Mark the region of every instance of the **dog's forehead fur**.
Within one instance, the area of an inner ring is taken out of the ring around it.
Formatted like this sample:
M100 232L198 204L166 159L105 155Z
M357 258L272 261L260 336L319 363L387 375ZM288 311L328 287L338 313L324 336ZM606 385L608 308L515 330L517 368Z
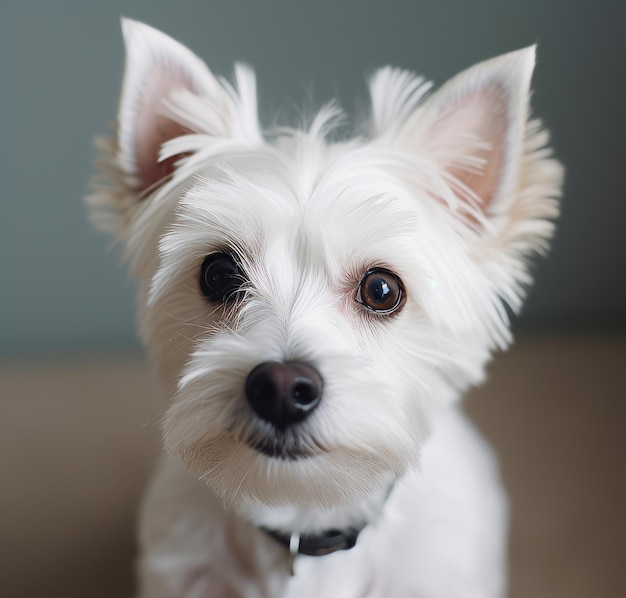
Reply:
M421 220L419 206L400 184L375 164L367 152L367 148L341 147L341 154L331 145L319 163L302 164L285 154L277 155L270 149L214 163L197 175L177 208L177 226L194 229L200 235L205 231L207 248L220 249L241 249L241 253L258 256L274 240L286 241L291 250L284 257L291 256L308 266L322 259L328 265L342 255L348 261L354 261L360 252L368 252L373 260L384 261L403 251L413 251ZM310 176L302 176L305 168L310 169ZM312 181L303 186L302 178Z

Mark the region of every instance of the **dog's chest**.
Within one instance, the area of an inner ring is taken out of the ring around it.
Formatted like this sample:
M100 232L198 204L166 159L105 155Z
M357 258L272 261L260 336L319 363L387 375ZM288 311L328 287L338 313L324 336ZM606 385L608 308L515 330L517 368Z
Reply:
M157 476L145 505L142 532L144 586L153 578L155 587L165 584L173 591L166 596L187 596L192 595L300 598L386 598L390 596L492 598L502 597L505 567L503 561L506 526L506 505L490 451L461 413L455 410L440 418L424 451L422 470L409 473L394 489L379 520L363 530L354 549L320 557L298 556L295 561L295 576L288 574L288 552L284 547L246 521L224 510L219 499L175 462L168 462Z

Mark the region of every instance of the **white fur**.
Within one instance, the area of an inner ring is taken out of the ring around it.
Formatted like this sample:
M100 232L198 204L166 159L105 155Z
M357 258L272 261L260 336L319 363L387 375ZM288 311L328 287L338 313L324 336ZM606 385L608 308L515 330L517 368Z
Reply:
M280 596L493 598L504 595L506 507L491 454L455 405L465 389L481 381L493 349L506 347L511 340L504 303L518 311L530 280L527 263L532 254L547 250L563 172L546 147L548 138L537 121L527 122L533 47L473 66L428 97L429 84L405 71L380 69L370 80L372 111L362 136L331 142L343 112L333 103L323 108L306 129L260 130L253 72L238 66L235 86L217 78L186 48L145 25L124 21L127 58L116 140L100 142L105 174L88 200L96 225L117 235L140 283L140 330L158 372L164 393L163 439L168 454L148 494L141 521L141 579L143 596ZM300 360L315 365L325 381L320 407L287 435L308 457L289 461L261 455L249 446L251 440L274 432L247 407L243 389L247 375L257 364L266 361ZM307 533L369 521L355 548L323 557L297 557L295 577L288 576L286 551L257 526ZM209 253L226 249L237 257L247 278L244 301L233 308L209 304L199 290L200 264ZM407 301L394 316L376 316L355 301L359 279L372 267L387 267L402 279ZM161 185L152 185L150 156L158 154L169 170ZM163 144L154 131L172 132Z

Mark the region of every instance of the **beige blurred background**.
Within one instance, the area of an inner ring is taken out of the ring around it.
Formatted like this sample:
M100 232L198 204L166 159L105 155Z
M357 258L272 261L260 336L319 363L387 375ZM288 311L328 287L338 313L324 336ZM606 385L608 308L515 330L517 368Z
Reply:
M298 115L297 106L316 106L336 95L348 109L365 97L364 74L385 63L412 69L440 83L476 61L539 42L532 107L551 129L555 150L568 169L562 216L550 257L536 266L536 282L522 316L514 321L519 343L494 361L488 383L468 396L466 408L498 451L512 506L510 553L511 598L622 598L626 593L626 451L622 430L626 417L626 249L623 165L626 158L626 79L623 74L626 3L603 0L447 0L374 0L227 0L163 2L151 0L3 0L0 7L0 597L91 598L132 596L135 521L139 497L159 451L158 406L135 334L133 287L107 241L88 226L82 201L92 169L91 140L114 116L123 63L119 15L140 19L175 36L204 57L216 73L228 75L236 59L252 63L258 71L262 119L269 124L278 111L283 122Z
M87 356L81 355L5 362L0 369L3 416L0 420L2 491L0 500L2 556L0 564L0 595L8 597L95 598L131 596L133 584L134 520L142 490L159 450L157 411L147 366L137 353L117 353ZM503 476L510 494L512 521L510 545L511 598L616 598L626 596L626 490L623 429L626 415L623 375L626 364L626 341L618 336L525 335L509 353L499 356L492 365L489 383L469 396L466 408L499 453Z

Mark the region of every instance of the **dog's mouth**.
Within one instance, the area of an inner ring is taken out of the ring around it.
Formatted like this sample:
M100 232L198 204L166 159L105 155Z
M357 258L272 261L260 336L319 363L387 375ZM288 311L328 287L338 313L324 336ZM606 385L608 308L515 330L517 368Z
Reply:
M296 434L289 430L283 431L274 428L270 433L253 435L245 439L246 444L255 451L267 457L289 461L294 461L312 457L321 452L321 448L311 440Z
M311 453L296 446L291 446L275 438L262 438L264 439L252 440L247 444L259 453L268 457L293 461L310 457Z

